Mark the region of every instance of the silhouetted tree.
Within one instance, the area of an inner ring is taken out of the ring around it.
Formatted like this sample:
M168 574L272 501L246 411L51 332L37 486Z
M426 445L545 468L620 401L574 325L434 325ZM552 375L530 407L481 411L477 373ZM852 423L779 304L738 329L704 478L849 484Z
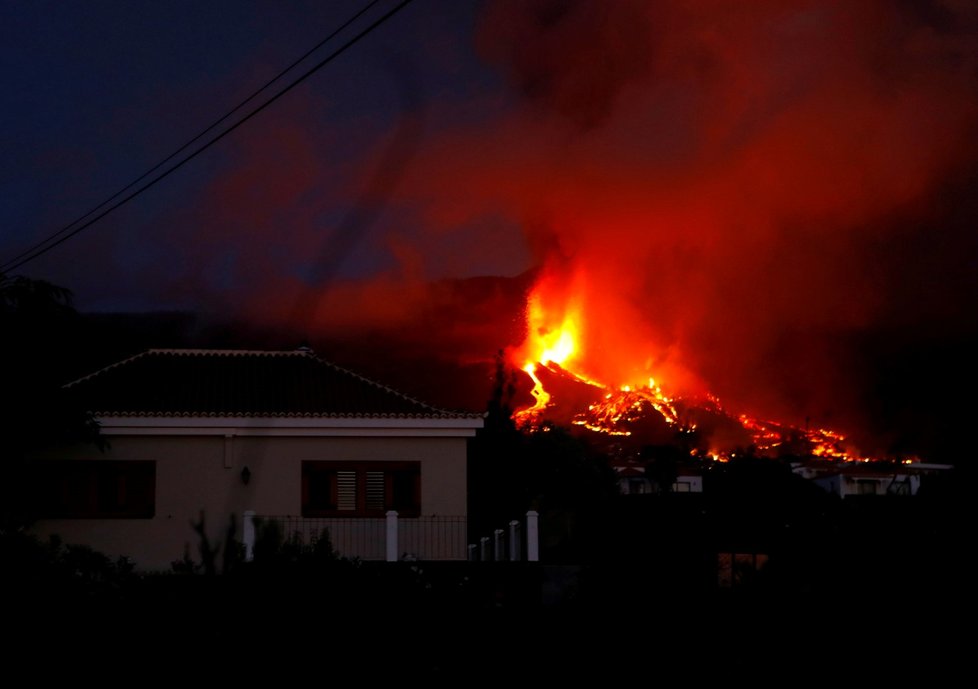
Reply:
M494 378L490 398L487 404L487 410L485 428L491 432L499 432L505 434L512 434L517 430L512 418L513 412L513 401L516 391L516 372L507 365L504 352L500 349L495 355L495 363Z
M811 457L813 452L813 444L807 435L799 430L794 430L784 435L779 446L778 456L783 459L802 458Z
M520 465L525 439L513 421L511 404L514 388L514 374L507 365L502 350L497 353L494 382L487 408L484 426L470 443L468 469L469 521L473 540L520 514L528 509L528 498L520 489L519 483L512 478Z
M4 383L5 411L0 417L0 429L5 447L6 475L0 497L0 529L19 529L32 520L29 492L25 488L28 479L26 459L29 452L63 444L83 442L105 447L105 442L92 415L72 401L62 388L71 357L71 348L78 315L74 308L70 291L46 281L0 273L0 379Z
M685 458L681 449L678 445L656 445L643 447L640 453L640 457L644 464L646 475L653 485L656 491L660 493L670 493L677 480L681 460L688 458L687 454Z
M485 425L471 442L469 456L469 506L471 541L489 534L532 509L540 514L541 548L549 551L551 557L580 557L593 529L597 529L596 516L617 492L616 478L606 458L569 430L550 423L544 423L534 429L518 429L513 421L511 401L515 387L513 371L507 367L501 352L498 357L494 390L488 405Z

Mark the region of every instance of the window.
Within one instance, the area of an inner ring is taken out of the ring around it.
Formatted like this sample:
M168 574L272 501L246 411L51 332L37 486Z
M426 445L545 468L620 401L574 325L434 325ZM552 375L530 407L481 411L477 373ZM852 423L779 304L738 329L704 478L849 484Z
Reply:
M741 586L750 582L767 563L769 558L766 553L742 553L720 552L718 555L717 566L718 582L719 586L726 588Z
M887 492L893 495L911 495L910 485L906 476L898 479L896 477L889 485Z
M155 489L156 469L154 461L124 461L98 460L94 461L37 461L33 467L35 496L40 518L152 518L155 513Z
M351 462L303 461L302 466L302 517L384 517L389 510L395 510L403 517L411 517L420 515L420 462Z

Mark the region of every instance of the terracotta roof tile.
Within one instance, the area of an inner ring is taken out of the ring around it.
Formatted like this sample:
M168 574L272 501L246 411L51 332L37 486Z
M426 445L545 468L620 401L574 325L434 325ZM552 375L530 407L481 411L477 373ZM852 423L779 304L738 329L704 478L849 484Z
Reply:
M307 349L287 351L152 349L107 367L65 386L66 392L80 399L85 407L97 415L160 416L263 416L447 418L452 417L476 418L482 415L436 408L318 357Z

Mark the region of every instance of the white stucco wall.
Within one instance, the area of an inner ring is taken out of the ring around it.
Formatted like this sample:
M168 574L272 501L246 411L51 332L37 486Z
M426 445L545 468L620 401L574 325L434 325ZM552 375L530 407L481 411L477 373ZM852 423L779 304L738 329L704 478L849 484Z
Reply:
M241 540L241 516L246 509L265 515L299 516L301 507L301 462L305 460L369 461L417 461L421 463L421 515L465 516L467 512L466 483L466 437L260 437L212 435L168 436L136 435L114 435L110 437L111 448L104 453L88 448L49 453L48 458L83 460L152 460L156 462L156 495L155 516L151 519L71 519L43 520L35 524L34 532L43 537L57 533L65 543L85 544L114 558L128 556L140 570L170 570L172 561L181 559L187 547L192 558L198 561L199 540L191 525L204 513L208 536L212 542L224 541L233 514L237 523L237 538ZM244 465L252 472L247 486L240 477Z

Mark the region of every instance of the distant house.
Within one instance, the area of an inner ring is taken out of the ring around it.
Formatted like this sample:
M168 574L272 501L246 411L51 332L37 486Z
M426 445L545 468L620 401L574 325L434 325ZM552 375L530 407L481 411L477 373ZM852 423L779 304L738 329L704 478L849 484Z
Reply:
M113 557L129 557L140 570L166 570L186 555L197 557L201 528L211 545L244 538L246 515L279 518L310 536L327 527L341 555L383 560L385 531L394 512L402 529L414 523L436 524L441 536L436 550L413 554L434 559L466 559L466 478L467 442L483 424L483 414L438 409L324 360L305 348L292 351L148 350L71 383L64 389L94 412L111 447L103 453L92 447L63 448L35 458L36 500L41 516L32 529L40 536L56 534L66 543L84 544ZM427 546L417 539L406 547L417 550Z
M611 465L616 474L617 478L619 493L625 495L645 494L662 492L656 482L647 473L646 464L634 459L612 460ZM672 493L703 493L703 479L702 470L697 467L676 466L675 480L670 488Z
M926 475L949 470L949 465L920 463L858 462L839 462L827 460L812 460L807 462L797 462L792 465L793 472L812 481L828 492L841 498L853 496L872 496L895 495L912 496L916 495Z
M698 469L680 467L677 471L676 480L672 487L672 491L676 493L703 493L703 478L702 471Z

